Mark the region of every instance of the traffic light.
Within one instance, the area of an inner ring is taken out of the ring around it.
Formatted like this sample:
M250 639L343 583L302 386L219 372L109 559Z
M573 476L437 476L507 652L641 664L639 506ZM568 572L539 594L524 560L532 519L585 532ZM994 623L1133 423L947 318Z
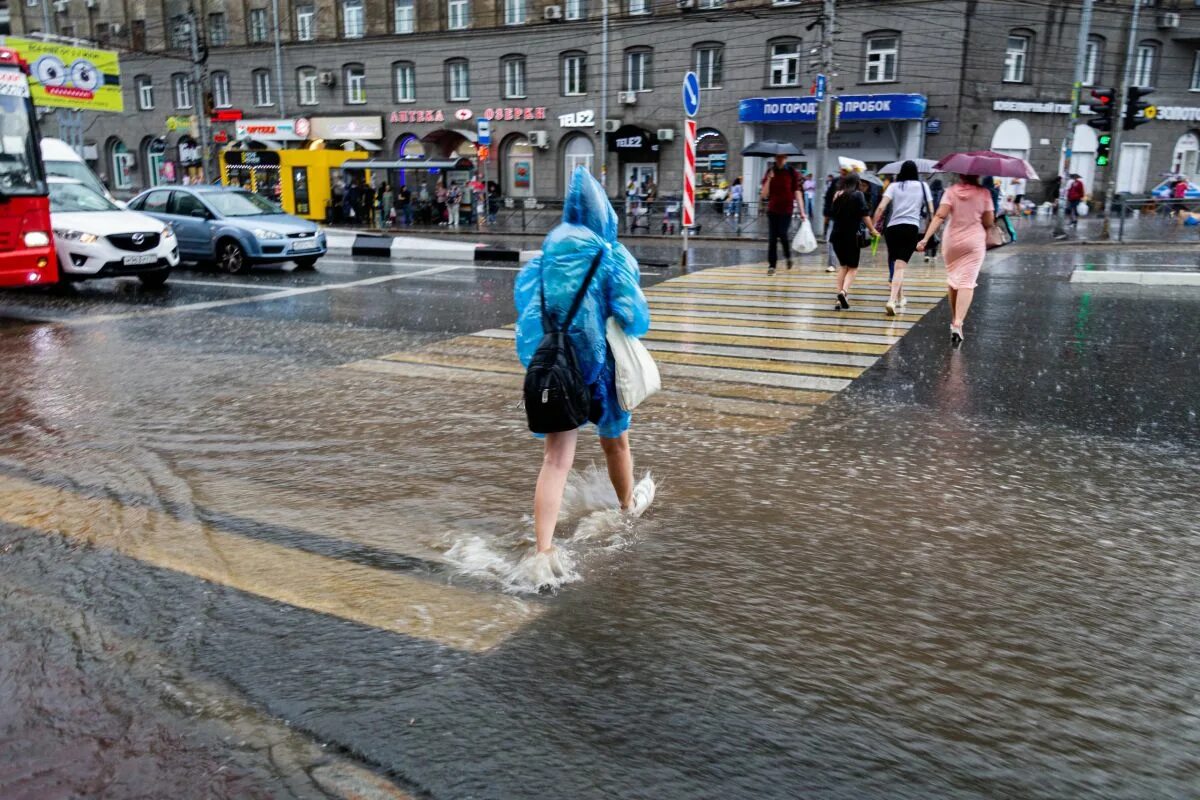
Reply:
M1091 94L1095 101L1090 105L1094 116L1087 121L1088 125L1099 131L1109 131L1113 129L1114 115L1118 94L1116 89L1112 88L1092 89Z
M1123 130L1133 130L1139 125L1149 121L1151 117L1143 114L1147 109L1151 108L1151 104L1140 99L1151 94L1155 90L1147 87L1130 87L1124 112Z
M1111 151L1112 135L1109 133L1101 133L1098 137L1098 144L1095 162L1097 166L1108 167L1111 160Z

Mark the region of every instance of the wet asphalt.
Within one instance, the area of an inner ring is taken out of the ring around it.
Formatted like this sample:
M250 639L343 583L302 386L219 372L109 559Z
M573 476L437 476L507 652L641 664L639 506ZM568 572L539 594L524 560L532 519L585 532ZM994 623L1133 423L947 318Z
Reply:
M1193 268L1195 250L1038 247L992 255L959 351L949 348L944 303L841 395L791 427L760 434L716 426L702 433L658 418L634 429L635 455L662 480L660 500L626 547L586 549L585 580L555 595L526 600L537 614L496 647L478 652L349 620L171 569L107 545L110 536L151 539L168 521L436 584L490 591L439 560L450 540L522 528L538 455L511 420L511 401L490 390L380 380L340 369L344 364L512 322L512 268L328 258L315 274L266 269L234 278L184 269L165 293L120 280L0 296L0 477L11 487L51 487L68 497L42 517L0 517L0 797L325 797L330 789L314 776L336 764L363 765L412 795L439 798L655 798L1192 797L1199 776L1195 605L1197 485L1200 469L1200 290L1069 284L1070 270L1082 264ZM680 274L668 248L644 252L647 285ZM757 261L755 249L698 248L700 266Z

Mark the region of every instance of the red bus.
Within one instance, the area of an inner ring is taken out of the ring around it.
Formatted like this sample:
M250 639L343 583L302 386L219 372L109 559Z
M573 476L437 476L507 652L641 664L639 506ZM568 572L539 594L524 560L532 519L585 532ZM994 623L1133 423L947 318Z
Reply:
M13 50L0 47L0 287L30 286L56 283L59 277L50 219L48 189L39 146L40 138L28 82L28 67Z

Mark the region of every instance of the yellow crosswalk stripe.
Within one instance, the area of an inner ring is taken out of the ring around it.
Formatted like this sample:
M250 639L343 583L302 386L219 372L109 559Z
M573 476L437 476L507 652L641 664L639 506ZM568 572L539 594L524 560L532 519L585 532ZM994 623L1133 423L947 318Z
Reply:
M668 352L658 351L654 357L660 363L729 368L734 369L832 377L853 379L863 372L864 367L827 365L823 364L786 362L769 359L706 355L691 353Z
M380 569L230 533L205 523L180 520L160 511L44 485L17 477L0 476L0 519L9 524L48 535L64 536L88 545L108 549L144 563L243 591L257 596L379 629L435 642L460 650L479 652L492 648L542 613L539 605L500 594L478 592L391 570Z
M658 313L654 315L656 321L664 322L710 324L735 326L751 324L755 327L780 329L800 331L809 330L821 332L835 332L866 335L885 335L890 332L897 334L903 333L909 325L901 327L867 327L855 325L838 325L834 324L784 321L765 319L756 319L748 315L734 317L728 316L720 316L680 315L668 313Z

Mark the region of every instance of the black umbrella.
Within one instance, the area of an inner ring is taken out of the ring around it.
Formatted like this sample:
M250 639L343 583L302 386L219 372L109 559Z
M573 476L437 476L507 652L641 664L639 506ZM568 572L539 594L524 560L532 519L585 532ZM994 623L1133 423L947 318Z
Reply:
M742 156L772 157L779 155L797 156L803 154L796 146L790 143L776 140L763 140L747 146L742 152Z

